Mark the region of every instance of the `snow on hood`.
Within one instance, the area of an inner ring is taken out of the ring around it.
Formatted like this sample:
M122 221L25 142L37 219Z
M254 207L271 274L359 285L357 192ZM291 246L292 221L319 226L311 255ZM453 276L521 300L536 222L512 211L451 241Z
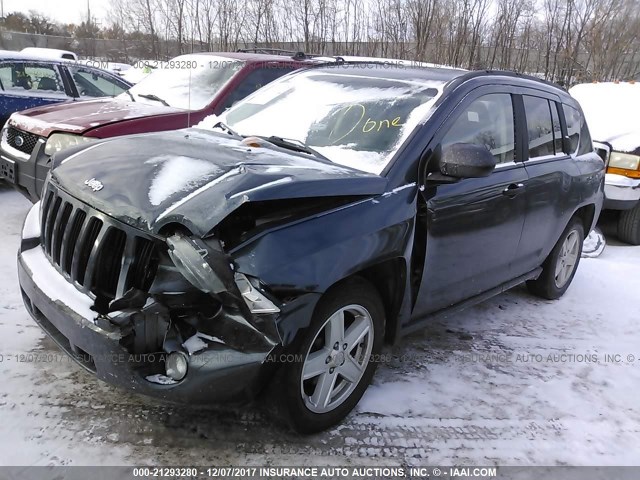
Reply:
M221 169L210 162L195 158L183 156L161 155L145 161L145 164L156 166L160 165L149 189L149 200L152 205L157 206L174 194L180 191L187 189L203 179L219 174Z
M568 91L580 104L584 112L593 141L609 142L614 150L625 152L632 152L640 147L640 123L637 118L640 113L640 83L617 83L607 82L603 83L581 84L573 87Z
M34 116L31 116L27 114L15 113L10 116L10 124L15 127L21 130L33 133L40 134L52 127L51 124ZM62 123L56 123L57 129L73 132L83 131L85 129L81 126Z
M11 125L21 130L47 137L54 131L61 131L79 134L96 127L116 122L157 115L169 114L183 111L178 109L164 106L160 104L154 105L109 98L85 101L79 101L33 108L12 115L9 120Z

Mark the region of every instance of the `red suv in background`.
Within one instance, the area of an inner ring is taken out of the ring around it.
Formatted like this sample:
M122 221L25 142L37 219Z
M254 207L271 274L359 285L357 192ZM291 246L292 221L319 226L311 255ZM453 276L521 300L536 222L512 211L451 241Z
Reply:
M151 65L155 69L153 73L127 91L114 98L72 102L39 108L34 108L13 114L2 129L0 143L0 167L4 180L15 185L20 191L34 202L39 199L43 184L50 167L52 154L63 149L98 139L130 134L178 129L196 124L210 114L219 114L236 102L273 80L296 69L327 61L310 58L300 53L290 56L256 53L237 52L233 53L199 53L184 55L165 62L159 61Z

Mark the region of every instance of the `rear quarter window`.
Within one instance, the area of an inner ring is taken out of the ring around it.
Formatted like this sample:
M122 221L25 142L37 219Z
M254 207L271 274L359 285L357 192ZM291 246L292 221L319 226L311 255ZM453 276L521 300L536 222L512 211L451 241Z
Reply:
M567 134L569 138L570 148L569 154L582 155L594 151L593 145L587 125L584 116L575 108L565 104L562 104L567 127Z

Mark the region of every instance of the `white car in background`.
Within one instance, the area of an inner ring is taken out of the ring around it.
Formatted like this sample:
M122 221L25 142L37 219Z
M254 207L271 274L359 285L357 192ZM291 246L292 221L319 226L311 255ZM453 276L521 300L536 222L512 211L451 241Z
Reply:
M640 245L640 122L638 118L640 111L640 83L632 82L609 82L605 83L578 84L568 91L580 104L583 110L597 151L605 161L607 166L604 209L619 211L617 231L620 240L635 245Z
M78 61L78 57L75 53L70 51L50 48L32 47L26 47L21 50L21 53L36 56L41 58L58 59L73 60Z

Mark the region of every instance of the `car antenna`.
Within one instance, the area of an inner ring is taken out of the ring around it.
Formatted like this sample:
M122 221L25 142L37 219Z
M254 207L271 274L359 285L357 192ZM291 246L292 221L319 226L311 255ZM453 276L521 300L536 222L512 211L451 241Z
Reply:
M192 70L193 69L189 68L189 72L188 91L188 102L187 123L187 128L191 128L190 121L191 107L190 103L191 83L191 74Z

